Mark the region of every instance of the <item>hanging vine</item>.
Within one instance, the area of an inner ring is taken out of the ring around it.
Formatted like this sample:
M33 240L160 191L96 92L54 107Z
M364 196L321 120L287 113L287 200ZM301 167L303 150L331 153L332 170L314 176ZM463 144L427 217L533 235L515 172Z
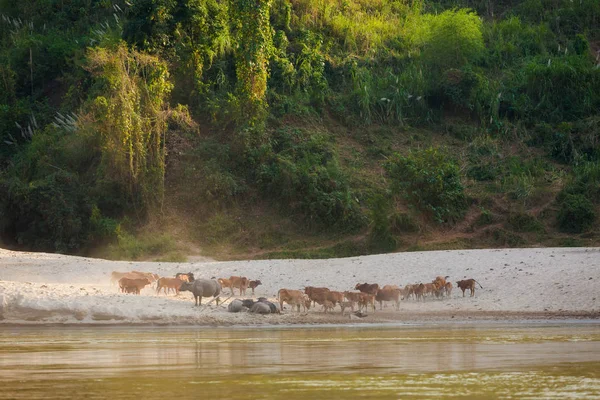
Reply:
M100 93L93 102L94 126L102 137L103 172L107 179L114 180L126 188L133 201L133 205L144 207L150 204L161 204L163 200L164 188L165 158L166 108L165 99L172 87L166 64L155 57L128 49L123 42L114 49L99 47L88 50L88 70L92 72L96 79L96 84L100 89Z
M236 38L237 47L235 51L237 86L237 95L240 106L241 116L245 121L249 128L259 130L266 116L267 104L266 95L268 72L268 61L272 51L273 45L269 11L271 4L271 0L230 0L230 13L233 31Z

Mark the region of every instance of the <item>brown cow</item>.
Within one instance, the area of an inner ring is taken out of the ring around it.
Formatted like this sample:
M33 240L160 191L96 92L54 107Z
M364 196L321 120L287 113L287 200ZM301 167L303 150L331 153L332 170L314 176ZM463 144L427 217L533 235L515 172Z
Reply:
M280 309L283 309L283 303L286 302L292 307L292 311L296 306L298 312L300 312L300 307L302 306L305 312L310 308L311 302L307 295L298 290L284 289L279 289L277 298L278 297L280 304Z
M355 292L345 291L344 294L345 298L349 301L356 303L357 303L361 300L360 299L361 292Z
M407 284L404 289L404 295L406 299L409 299L411 295L413 295L415 294L415 290L414 290L417 285Z
M337 291L329 291L327 294L327 300L332 302L334 306L344 301L344 293Z
M452 290L453 286L451 282L447 282L444 288L447 297L450 297Z
M382 310L382 305L383 301L393 301L395 304L395 308L399 310L399 303L401 295L401 289L382 289L378 291L375 297L375 301L378 301L380 305L380 310Z
M135 279L148 278L151 283L158 279L156 274L145 272L135 271L125 272L121 272L113 271L111 274L111 283L118 282L121 278L126 277L130 279Z
M304 291L308 296L310 300L321 305L328 299L328 294L330 291L328 288L320 287L319 288L315 287L308 286L307 288L306 286Z
M233 294L234 296L233 287L230 280L225 278L219 278L218 281L223 289L227 287L230 288L232 296Z
M251 289L252 289L252 294L254 295L256 287L262 284L263 283L259 280L250 280L249 283L248 287Z
M457 282L457 286L461 289L463 293L463 298L465 295L465 290L470 289L471 293L470 297L473 297L475 292L475 283L479 284L479 285L483 290L483 287L474 279L469 279L465 280L462 280Z
M378 284L374 284L362 283L364 284L357 283L354 289L364 293L375 295L379 289L379 285Z
M141 278L134 278L134 279L126 277L122 277L119 281L119 285L122 292L132 293L132 292L139 295L141 290L147 285L151 283L149 279L145 277Z
M424 285L424 289L423 296L433 295L434 293L434 287L433 283L425 283Z
M438 276L431 282L435 284L436 283L440 284L441 286L445 286L446 282L446 278L448 278L448 276L444 277L440 276Z
M152 283L158 280L159 278L160 277L156 274L148 272L138 271L130 271L132 272L128 274L137 274L145 277L149 279L151 283Z
M422 283L413 285L412 284L413 288L415 297L417 301L422 300L425 290L425 285Z
M239 276L230 276L229 281L230 279L232 293L233 295L233 289L237 287L240 291L240 295L245 295L246 289L247 289L249 284L249 280L245 277Z
M328 300L325 300L323 303L323 309L326 314L330 309L332 312L335 306L334 303Z
M358 307L359 305L359 310L360 310L364 307L367 312L369 303L372 307L374 313L375 311L375 295L370 294L361 292L359 296Z
M345 310L349 307L351 311L354 312L354 308L355 302L353 301L344 301L340 303L341 311L342 315L344 315Z
M396 285L385 285L381 290L399 289L400 289L400 287Z
M163 277L158 280L156 293L157 296L162 288L166 296L172 288L178 296L183 280L176 278Z

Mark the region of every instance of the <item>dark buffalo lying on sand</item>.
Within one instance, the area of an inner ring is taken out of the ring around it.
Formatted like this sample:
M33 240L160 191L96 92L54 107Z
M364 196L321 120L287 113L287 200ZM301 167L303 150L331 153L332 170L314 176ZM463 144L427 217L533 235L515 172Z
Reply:
M244 309L244 306L242 301L238 299L234 299L228 306L228 311L231 312L235 313L240 312Z
M218 297L221 291L221 286L216 280L198 279L191 283L185 282L181 283L180 291L190 291L194 295L196 307L197 306L201 305L202 297L216 297L217 306L219 301Z
M252 313L267 314L271 313L271 309L269 305L265 303L261 302L257 302L250 308L250 312Z

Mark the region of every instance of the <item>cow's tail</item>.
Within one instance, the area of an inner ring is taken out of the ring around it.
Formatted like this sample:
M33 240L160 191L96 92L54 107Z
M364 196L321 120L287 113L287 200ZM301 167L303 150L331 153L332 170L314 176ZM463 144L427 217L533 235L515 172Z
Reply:
M482 285L478 282L479 281L474 280L478 285L479 283L480 288L484 289L483 288Z
M277 295L276 299L279 300L280 300L280 292L284 289L280 289L277 293Z

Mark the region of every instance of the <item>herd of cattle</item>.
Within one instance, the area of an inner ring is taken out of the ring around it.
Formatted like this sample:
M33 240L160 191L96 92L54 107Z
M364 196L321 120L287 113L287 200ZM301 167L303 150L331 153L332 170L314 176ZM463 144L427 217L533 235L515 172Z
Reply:
M250 299L235 299L227 306L230 312L248 311L263 314L280 312L286 303L294 310L307 312L312 306L320 305L325 313L332 311L339 306L343 315L347 310L353 312L357 308L359 313L370 308L375 311L377 302L382 310L384 302L392 302L395 308L400 309L400 300L408 300L412 298L417 301L423 301L426 297L437 298L449 297L454 286L445 277L439 276L429 283L409 284L403 287L388 285L381 287L377 284L356 284L355 291L337 291L324 287L306 286L304 290L280 289L277 294L278 305L261 296L257 301ZM111 273L111 283L118 282L121 292L139 294L144 287L155 283L156 295L160 294L161 288L166 296L172 291L177 295L182 291L190 291L194 296L196 306L201 305L202 297L213 297L218 306L222 289L229 288L234 297L234 289L238 289L240 297L245 295L247 289L251 288L253 296L256 287L262 284L260 280L253 280L240 276L232 276L228 278L195 279L193 273L179 273L174 277L161 277L153 273L136 271L126 272L115 272ZM457 286L462 290L464 298L466 290L470 290L470 296L474 296L476 283L482 287L475 279L467 279L456 282Z

